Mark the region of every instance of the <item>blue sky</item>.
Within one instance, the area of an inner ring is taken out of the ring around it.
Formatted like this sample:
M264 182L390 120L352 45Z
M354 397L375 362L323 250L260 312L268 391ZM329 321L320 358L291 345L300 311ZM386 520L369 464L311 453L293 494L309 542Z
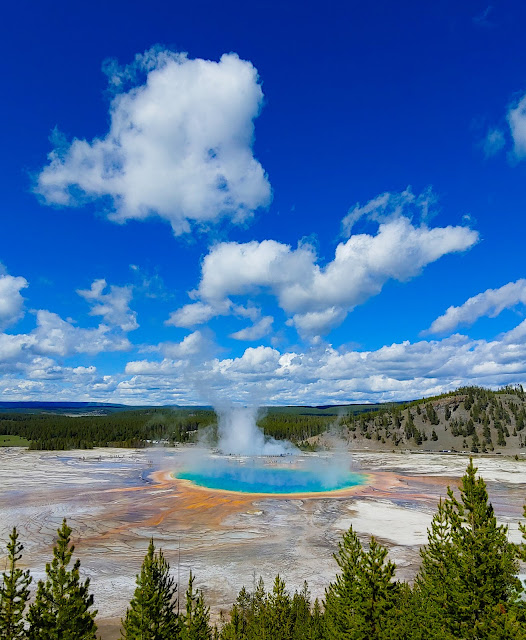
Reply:
M329 3L319 6L296 2L164 3L153 1L146 6L136 2L45 3L23 2L5 8L0 33L3 89L2 222L0 245L0 395L5 400L97 400L138 404L216 402L311 404L410 399L453 389L461 384L499 385L526 382L526 276L524 265L526 186L526 52L523 46L526 6L521 2Z

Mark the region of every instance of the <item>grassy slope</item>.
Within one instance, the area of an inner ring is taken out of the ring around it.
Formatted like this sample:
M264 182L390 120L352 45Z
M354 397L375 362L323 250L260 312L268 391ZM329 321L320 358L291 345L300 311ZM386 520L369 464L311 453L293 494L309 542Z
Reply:
M24 447L29 445L29 440L19 436L13 435L0 435L0 447Z

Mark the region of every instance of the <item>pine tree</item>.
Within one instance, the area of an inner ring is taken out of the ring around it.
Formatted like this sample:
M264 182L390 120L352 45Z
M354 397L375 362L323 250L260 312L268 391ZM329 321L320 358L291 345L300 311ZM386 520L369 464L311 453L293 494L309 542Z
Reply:
M247 621L244 617L237 604L235 602L230 612L230 621L224 624L224 618L222 617L223 626L221 632L221 640L246 640Z
M364 551L358 538L351 528L344 535L335 558L342 571L326 591L325 608L326 636L327 640L391 640L392 617L398 596L399 586L393 580L396 566L390 561L385 562L387 555L387 549L378 544L373 536L368 551Z
M292 636L292 620L291 599L285 588L285 583L278 574L275 579L272 591L268 595L266 600L267 620L269 635L272 638L280 638L280 640L291 640Z
M67 526L65 518L61 527L58 531L58 538L53 550L53 561L46 565L47 581L39 581L35 601L30 607L28 615L30 626L28 634L29 640L95 640L96 636L95 611L89 611L93 604L93 596L89 594L89 578L83 583L80 579L80 560L76 560L72 568L68 569L74 550L74 545L70 545L71 528Z
M519 523L519 528L522 534L523 541L519 548L519 555L522 560L526 563L526 523ZM524 517L526 518L526 505L525 503L523 510Z
M181 636L182 640L210 640L212 633L210 622L209 608L205 606L203 594L200 590L194 590L193 584L195 579L191 571L190 574L188 587L186 593L186 608Z
M443 637L472 640L521 637L513 620L513 610L522 586L515 575L518 569L514 546L507 540L507 527L498 526L482 477L476 478L476 470L471 459L461 484L459 501L452 490L448 488L448 498L440 503L429 533L429 544L421 551L422 567L417 583L427 608L427 616L439 621L443 628Z
M416 580L413 592L413 609L418 622L417 627L426 630L430 638L442 638L446 640L454 640L453 636L447 631L443 621L443 611L449 606L450 596L447 580L452 546L450 526L445 505L441 498L438 505L438 509L431 523L431 527L428 531L428 546L421 551L422 561L422 567Z
M122 636L127 640L177 640L180 636L180 623L176 608L176 599L177 585L174 580L169 574L170 567L161 550L156 554L153 539L149 543L148 550L136 579L137 586L123 622Z
M316 598L312 609L309 627L309 631L307 636L308 640L325 640L325 635L324 614L318 599Z
M291 616L292 638L295 640L304 640L308 638L311 625L310 596L306 580L300 592L295 591L291 604Z
M18 540L18 533L15 526L10 535L10 540L7 546L8 555L7 560L7 570L2 575L2 583L0 587L0 637L4 640L21 640L27 637L24 628L24 613L30 592L29 587L32 580L28 571L23 571L16 566L22 557L23 545Z

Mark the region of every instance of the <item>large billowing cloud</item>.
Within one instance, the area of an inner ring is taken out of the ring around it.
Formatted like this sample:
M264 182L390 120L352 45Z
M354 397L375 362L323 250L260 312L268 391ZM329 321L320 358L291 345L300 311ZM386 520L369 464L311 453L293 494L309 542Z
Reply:
M447 309L446 313L436 319L424 334L451 332L461 325L468 326L472 325L475 321L484 316L495 317L505 309L509 309L519 304L526 304L526 280L520 279L514 282L509 283L497 289L490 289L470 298L463 304L459 306L452 306Z
M489 340L476 340L456 334L441 340L404 341L368 351L335 347L320 341L313 346L280 350L262 345L249 347L238 357L219 357L217 347L206 332L196 331L177 343L163 343L143 349L160 355L137 361L133 355L121 373L101 376L94 366L61 363L61 359L86 354L128 350L132 348L116 317L113 325L104 322L93 328L79 327L50 311L40 310L36 316L36 327L27 334L0 333L0 391L5 399L79 399L139 403L207 403L228 396L232 401L293 404L401 400L449 391L463 384L478 384L493 387L509 383L526 383L526 320L510 331ZM514 299L509 287L507 301ZM525 283L510 283L517 289ZM96 282L89 291L98 291ZM497 303L493 298L492 310Z
M20 318L24 301L20 291L28 286L28 282L25 278L18 276L15 277L1 271L0 269L0 329L12 324Z
M321 335L342 322L350 311L381 291L384 284L390 280L406 281L418 275L425 266L447 254L466 250L477 242L479 233L463 226L429 227L425 221L414 223L405 207L415 200L405 192L396 198L396 206L386 214L377 212L378 202L382 206L388 194L384 194L364 207L350 219L345 218L345 225L350 228L357 219L374 211L375 215L369 217L379 223L376 234L363 233L351 235L347 241L338 244L332 261L322 266L313 247L308 244L301 244L295 249L274 240L254 241L245 243L223 242L214 246L203 260L201 280L197 291L191 294L199 299L192 304L186 305L172 315L170 322L179 326L190 326L208 321L213 316L227 313L234 296L255 296L262 290L271 292L289 317L288 322L306 336Z
M137 56L134 64L122 70L113 69L111 80L117 92L110 105L110 127L106 136L89 141L76 138L69 144L57 138L57 145L49 155L49 163L39 174L36 190L49 204L76 205L85 199L110 198L113 208L111 218L120 222L157 215L169 222L176 234L189 231L192 222L203 226L226 216L237 222L245 220L255 209L269 205L271 195L270 186L263 169L252 153L254 130L253 121L260 112L263 96L256 69L234 54L224 54L218 62L190 58L183 54L152 49L143 56ZM145 84L138 84L139 73L146 74ZM125 92L124 88L130 79L135 85Z
M221 394L236 401L290 404L371 401L405 400L449 391L467 383L495 387L501 385L526 381L526 320L514 329L491 340L476 340L457 334L442 340L394 343L372 351L343 350L323 343L306 350L281 351L267 346L250 347L238 358L224 358L192 359L187 365L179 359L172 360L168 353L162 361L143 360L129 362L125 369L126 378L120 381L116 378L110 394L116 400L148 398L152 401L207 402ZM178 358L186 349L181 342L181 351L177 350Z

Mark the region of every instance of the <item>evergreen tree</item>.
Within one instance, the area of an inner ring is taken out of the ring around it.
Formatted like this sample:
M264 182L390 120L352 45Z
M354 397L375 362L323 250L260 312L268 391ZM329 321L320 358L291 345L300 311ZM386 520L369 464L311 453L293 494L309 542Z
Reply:
M18 540L18 533L15 526L10 535L10 540L7 546L7 570L2 575L2 582L0 586L0 637L4 640L20 640L26 638L24 627L24 613L30 592L29 587L32 580L28 571L22 571L17 565L22 556L23 546Z
M209 607L205 606L202 592L194 589L193 585L195 578L190 571L189 583L186 593L186 608L181 636L182 640L210 640L212 636L212 631L210 623Z
M30 624L28 635L29 640L95 640L96 636L95 611L89 611L93 604L93 596L89 594L89 578L83 583L80 579L80 560L76 560L72 568L68 569L74 550L74 545L70 545L71 528L67 526L65 518L61 527L58 531L58 538L53 550L53 561L46 565L47 581L39 581L35 601L30 607L28 614L28 620Z
M443 628L443 637L473 640L521 637L513 620L513 613L522 586L515 575L518 569L514 546L507 540L507 527L498 526L482 477L476 478L476 470L471 459L460 486L460 501L456 498L452 490L448 488L448 498L440 503L429 533L429 544L421 551L422 561L421 573L417 579L417 586L422 594L422 601L426 603L426 618L438 619Z
M247 636L247 622L236 603L235 602L230 612L230 622L224 623L223 613L221 619L223 625L220 636L222 640L246 640Z
M441 637L445 640L454 640L443 622L443 612L449 605L450 595L446 586L449 568L452 545L450 526L445 505L441 498L438 505L438 509L431 523L431 527L428 531L428 544L426 548L421 550L422 562L420 573L417 577L413 591L414 611L418 621L418 627L426 630L429 634L429 638L437 638Z
M223 625L220 636L222 640L325 640L323 625L323 613L317 599L311 614L310 599L307 583L291 597L285 588L285 584L278 574L274 582L273 589L269 593L265 592L263 581L259 580L253 594L248 593L243 587L230 613L230 621Z
M373 536L368 551L364 551L358 538L351 528L344 535L335 558L342 571L326 591L325 610L326 640L392 640L392 621L398 596L399 586L393 580L396 566L390 561L385 562L388 550L378 544Z
M266 596L263 579L260 577L258 582L254 586L254 593L249 593L245 587L242 588L230 612L230 621L224 624L221 633L222 640L258 640L266 635Z
M137 586L124 620L122 635L126 640L177 640L180 636L180 628L179 619L176 609L176 599L177 585L174 580L169 574L170 567L161 550L156 554L153 539L150 539L148 550L136 579Z
M325 640L324 612L323 612L318 599L316 598L312 609L308 633L306 637L309 640Z
M304 640L309 638L309 632L311 625L310 596L306 580L300 593L296 591L292 599L290 611L291 618L292 638L295 640Z

